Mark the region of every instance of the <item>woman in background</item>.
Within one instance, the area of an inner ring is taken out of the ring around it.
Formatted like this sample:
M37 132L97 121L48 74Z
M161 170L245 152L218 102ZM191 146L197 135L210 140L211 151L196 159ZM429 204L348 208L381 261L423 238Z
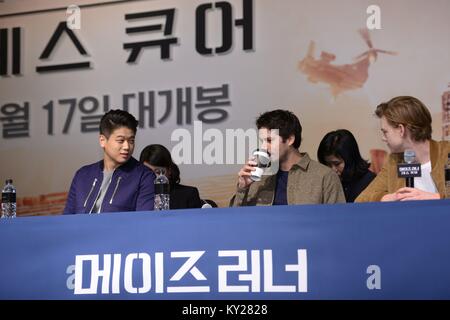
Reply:
M369 170L369 164L366 160L362 159L356 140L351 132L344 129L328 132L323 138L318 148L317 155L319 162L332 168L339 175L347 202L353 202L357 197L370 183L374 179L376 175Z
M166 175L170 183L170 209L202 208L203 203L200 198L198 189L194 187L180 184L180 171L177 165L173 162L169 150L163 146L158 144L153 144L145 147L140 154L140 162L142 163L154 171L158 168L164 168L166 172Z

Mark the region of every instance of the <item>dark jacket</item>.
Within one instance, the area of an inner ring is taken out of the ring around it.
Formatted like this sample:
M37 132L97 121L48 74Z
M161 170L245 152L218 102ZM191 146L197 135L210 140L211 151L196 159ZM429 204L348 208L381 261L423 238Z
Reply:
M153 172L133 158L130 158L127 162L116 169L113 174L111 182L106 192L102 206L102 212L148 211L153 210L154 204L154 182L155 176ZM104 164L102 159L100 162L85 166L78 170L73 178L65 208L63 214L89 213L92 209L99 193L99 190L102 183Z
M356 179L352 179L351 181L343 181L342 183L347 203L349 203L354 202L361 192L365 190L365 189L372 181L376 176L376 174L369 170L367 170L367 172L360 177Z
M170 194L170 209L180 209L197 208L201 208L203 203L200 198L198 189L195 187L178 184L174 184L176 185L171 185Z

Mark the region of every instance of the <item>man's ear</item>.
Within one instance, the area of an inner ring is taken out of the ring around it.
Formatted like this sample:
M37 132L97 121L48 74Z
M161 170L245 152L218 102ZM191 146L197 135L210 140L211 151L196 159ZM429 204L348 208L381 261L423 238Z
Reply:
M102 148L104 148L107 141L107 139L104 135L100 134L99 139L99 143Z
M291 135L287 140L288 145L291 146L292 146L295 141L295 135Z
M407 131L406 133L406 128L403 124L399 124L398 127L399 128L401 137L406 137Z

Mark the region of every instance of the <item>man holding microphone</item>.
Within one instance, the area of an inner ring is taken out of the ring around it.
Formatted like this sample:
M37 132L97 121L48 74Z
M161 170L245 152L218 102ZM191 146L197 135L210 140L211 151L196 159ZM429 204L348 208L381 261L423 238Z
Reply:
M430 112L420 100L410 96L399 96L379 105L374 112L381 122L382 139L387 145L391 152L387 161L377 176L372 182L357 198L355 202L388 201L424 200L445 198L445 187L444 168L450 148L450 141L436 141L431 139L432 130L431 125L432 120ZM421 167L421 176L414 178L414 187L406 187L405 179L398 176L398 164L404 161L404 154L406 150L415 155L415 159Z

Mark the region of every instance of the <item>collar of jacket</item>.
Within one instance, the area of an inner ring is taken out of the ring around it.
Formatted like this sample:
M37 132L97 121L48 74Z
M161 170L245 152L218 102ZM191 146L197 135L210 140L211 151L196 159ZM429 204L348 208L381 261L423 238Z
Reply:
M118 174L127 175L140 163L135 158L131 157L127 162L121 165L114 170L114 177ZM101 160L96 163L99 174L103 174L104 166L104 160Z
M439 160L439 152L440 148L438 142L434 140L430 140L430 159L432 168L431 170L431 174L432 178L441 197L441 198L445 198L446 194L445 185L445 179L443 174L444 170L444 166L441 167L441 168L437 165L442 163Z
M434 140L430 140L430 159L432 167L432 171L436 171L436 165L438 161L439 155L439 147L438 142Z
M293 170L300 168L301 169L304 171L307 171L311 160L307 152L304 153L300 153L301 157L299 161L293 165L293 166L290 171Z

